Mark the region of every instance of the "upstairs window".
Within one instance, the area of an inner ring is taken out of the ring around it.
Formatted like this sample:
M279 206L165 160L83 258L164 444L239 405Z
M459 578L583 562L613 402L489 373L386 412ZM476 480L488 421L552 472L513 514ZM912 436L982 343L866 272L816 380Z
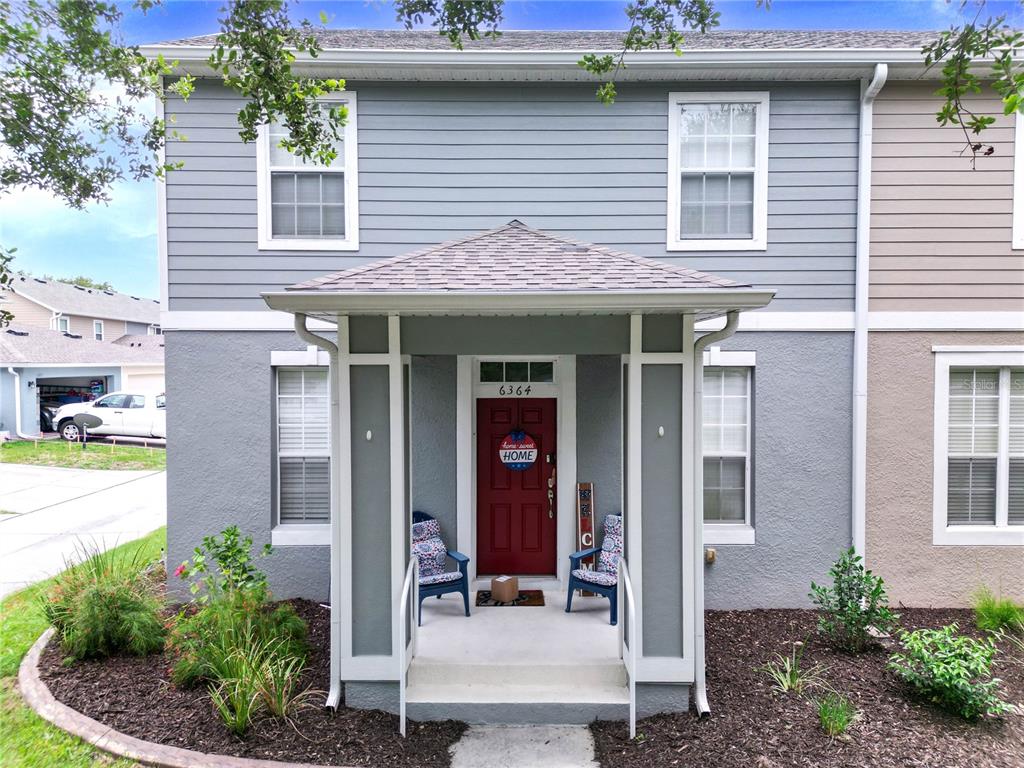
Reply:
M94 338L98 341L103 341L104 337L104 324L102 320L94 320L93 325Z
M966 353L941 352L937 355L935 419L935 511L934 544L1024 544L1024 363L1024 351Z
M66 316L57 316L57 324L58 330L62 333L69 333L70 329L69 318Z
M733 93L672 93L669 100L668 195L667 250L762 250L766 248L767 224L768 92L737 92Z
M270 250L354 250L358 248L358 203L356 103L356 93L345 92L343 96L323 100L324 111L342 104L348 108L348 118L341 140L335 142L336 158L327 165L312 160L304 161L279 145L288 135L285 125L274 123L261 129L258 153L258 168L259 248Z

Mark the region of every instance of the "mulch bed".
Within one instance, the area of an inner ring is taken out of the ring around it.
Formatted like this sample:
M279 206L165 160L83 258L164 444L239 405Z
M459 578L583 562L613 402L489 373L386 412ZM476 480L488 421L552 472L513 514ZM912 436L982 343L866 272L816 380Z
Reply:
M816 617L812 611L771 610L763 611L708 611L706 624L708 693L712 710L710 717L698 719L694 713L655 716L637 723L638 740L631 743L622 722L597 722L591 726L602 768L681 766L708 768L786 768L793 766L868 768L1021 768L1024 764L1024 712L973 724L907 698L898 682L885 669L889 651L881 647L857 656L834 652L814 636ZM820 730L817 712L809 697L775 693L767 676L757 669L778 654L788 655L794 641L807 640L803 666L819 663L828 667L823 675L829 684L854 702L861 714L844 739L831 739ZM901 609L904 628L935 628L956 621L964 632L977 635L971 610ZM1024 707L1024 665L1002 660L996 664L996 675L1003 680L1003 697Z
M170 682L169 673L173 660L165 654L142 657L120 657L65 666L59 642L50 642L39 663L40 676L59 701L123 733L152 742L210 753L328 765L425 768L445 768L450 765L449 747L459 740L467 726L454 721L409 724L408 738L399 736L397 716L378 711L339 708L336 715L319 706L301 711L294 719L295 727L268 716L257 721L243 738L231 735L220 721L203 689L179 689ZM310 659L300 686L326 691L329 680L329 611L308 600L290 601L309 626Z

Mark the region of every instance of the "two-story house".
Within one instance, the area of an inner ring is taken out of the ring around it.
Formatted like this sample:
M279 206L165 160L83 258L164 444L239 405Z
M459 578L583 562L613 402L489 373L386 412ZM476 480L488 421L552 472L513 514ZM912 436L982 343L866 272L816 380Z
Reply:
M54 280L15 273L11 284L0 291L0 307L14 316L9 328L0 329L0 432L10 437L33 437L54 428L47 415L61 404L89 399L123 388L163 389L164 376L163 340L160 334L159 302L112 291L69 284Z
M937 126L934 116L941 104L932 82L898 82L886 86L875 101L871 219L869 329L866 428L866 554L870 565L887 578L894 599L909 605L967 605L979 587L1019 600L1024 599L1024 125L1020 116L1005 117L995 95L969 103L975 112L994 115L998 121L977 140L984 144L973 165L962 128Z
M804 607L810 581L822 578L840 551L863 540L864 430L854 429L868 402L854 383L867 375L866 351L873 110L885 82L924 78L920 32L724 32L688 37L683 56L656 50L628 57L613 107L596 102L594 81L576 65L583 52L617 50L620 32L514 32L455 51L433 32L319 31L324 52L301 71L347 79L347 89L324 100L347 105L350 117L333 164L303 164L278 146L281 128L267 125L254 145L238 139L239 97L212 79L199 79L193 97L166 105L187 140L168 143L167 160L178 161L159 197L172 434L189 447L168 454L168 559L182 561L201 538L234 523L277 550L265 563L275 594L328 600L332 611L330 705L377 706L413 715L497 722L567 722L686 708L708 709L704 664L703 608ZM430 575L488 590L492 575L509 574L542 591L553 608L464 608L458 595L427 601L416 631L416 558L411 556L413 510L433 516L448 547L469 557L466 574ZM620 636L579 597L566 616L561 608L571 571L588 482L597 537L605 514L623 516L622 558L601 577L617 587ZM147 47L201 76L213 38L203 37Z

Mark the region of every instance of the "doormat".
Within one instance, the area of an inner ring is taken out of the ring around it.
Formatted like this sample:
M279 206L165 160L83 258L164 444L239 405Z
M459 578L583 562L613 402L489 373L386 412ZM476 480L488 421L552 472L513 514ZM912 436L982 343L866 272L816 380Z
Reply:
M492 599L491 591L487 590L478 590L476 594L476 607L485 607L523 606L532 607L541 607L545 605L543 590L521 590L515 600L507 602L502 602Z

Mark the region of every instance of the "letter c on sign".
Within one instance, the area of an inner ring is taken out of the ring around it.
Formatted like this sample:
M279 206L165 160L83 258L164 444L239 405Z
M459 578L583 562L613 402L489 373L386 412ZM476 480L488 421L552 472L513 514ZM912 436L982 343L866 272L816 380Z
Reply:
M589 532L585 532L581 537L582 543L584 547L588 547L592 546L593 538L593 534Z

